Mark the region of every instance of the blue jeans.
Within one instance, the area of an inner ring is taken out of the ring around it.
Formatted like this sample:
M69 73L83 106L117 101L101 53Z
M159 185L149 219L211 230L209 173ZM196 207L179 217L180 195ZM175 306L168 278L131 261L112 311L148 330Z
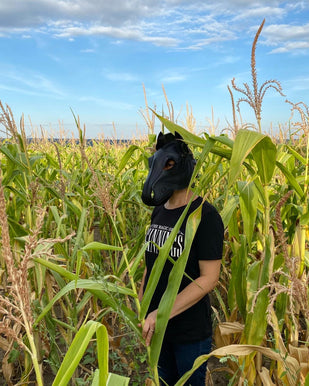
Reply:
M165 380L160 384L172 386L177 382L182 375L192 368L195 359L201 355L208 354L211 350L212 338L210 337L204 340L192 343L178 344L170 343L163 341L162 347L158 364L158 371L160 379ZM205 361L191 376L185 384L187 386L205 386L205 380L207 363Z

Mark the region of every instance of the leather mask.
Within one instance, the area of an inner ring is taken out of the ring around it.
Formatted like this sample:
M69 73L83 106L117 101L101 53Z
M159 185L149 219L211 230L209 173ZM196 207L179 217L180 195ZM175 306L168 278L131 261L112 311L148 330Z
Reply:
M183 141L182 137L176 132L175 135L169 133L165 135L160 133L157 140L156 151L153 156L148 159L149 167L149 173L143 187L142 195L142 199L145 204L151 206L158 206L164 204L172 195L175 190L179 190L188 187L191 179L195 164L195 161L191 152L188 147ZM164 170L169 160L174 161L174 166L168 170Z

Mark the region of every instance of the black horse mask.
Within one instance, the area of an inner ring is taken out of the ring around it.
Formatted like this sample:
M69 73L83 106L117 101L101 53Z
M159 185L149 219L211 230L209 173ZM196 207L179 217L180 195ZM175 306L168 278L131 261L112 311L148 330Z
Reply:
M179 190L188 187L191 179L195 164L195 161L192 154L187 145L183 142L183 138L176 132L175 135L169 133L165 135L161 133L158 135L156 147L156 151L153 156L148 159L149 167L149 173L145 182L142 193L142 199L145 204L151 206L156 206L164 204L171 196L175 190ZM164 170L170 160L174 161L174 165L169 170Z

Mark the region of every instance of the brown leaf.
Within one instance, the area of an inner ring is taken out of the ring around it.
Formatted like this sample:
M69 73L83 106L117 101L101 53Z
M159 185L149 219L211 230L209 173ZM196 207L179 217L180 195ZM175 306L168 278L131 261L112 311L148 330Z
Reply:
M13 365L12 363L8 363L8 351L4 356L2 362L2 372L4 377L6 381L8 386L13 386L13 383L11 382L11 378L13 374Z

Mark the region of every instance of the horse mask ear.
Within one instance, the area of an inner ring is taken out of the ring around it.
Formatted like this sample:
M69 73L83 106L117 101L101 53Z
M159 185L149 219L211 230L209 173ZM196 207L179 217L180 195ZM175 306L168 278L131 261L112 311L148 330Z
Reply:
M175 130L175 134L170 133L164 134L161 132L158 134L156 146L156 150L158 150L167 144L173 141L177 140L182 141L184 146L182 146L184 152L188 153L190 152L187 146L183 141L183 137L176 131Z
M156 150L158 150L167 144L178 139L184 139L177 133L176 132L174 136L172 133L163 134L161 131L158 136L156 146Z

